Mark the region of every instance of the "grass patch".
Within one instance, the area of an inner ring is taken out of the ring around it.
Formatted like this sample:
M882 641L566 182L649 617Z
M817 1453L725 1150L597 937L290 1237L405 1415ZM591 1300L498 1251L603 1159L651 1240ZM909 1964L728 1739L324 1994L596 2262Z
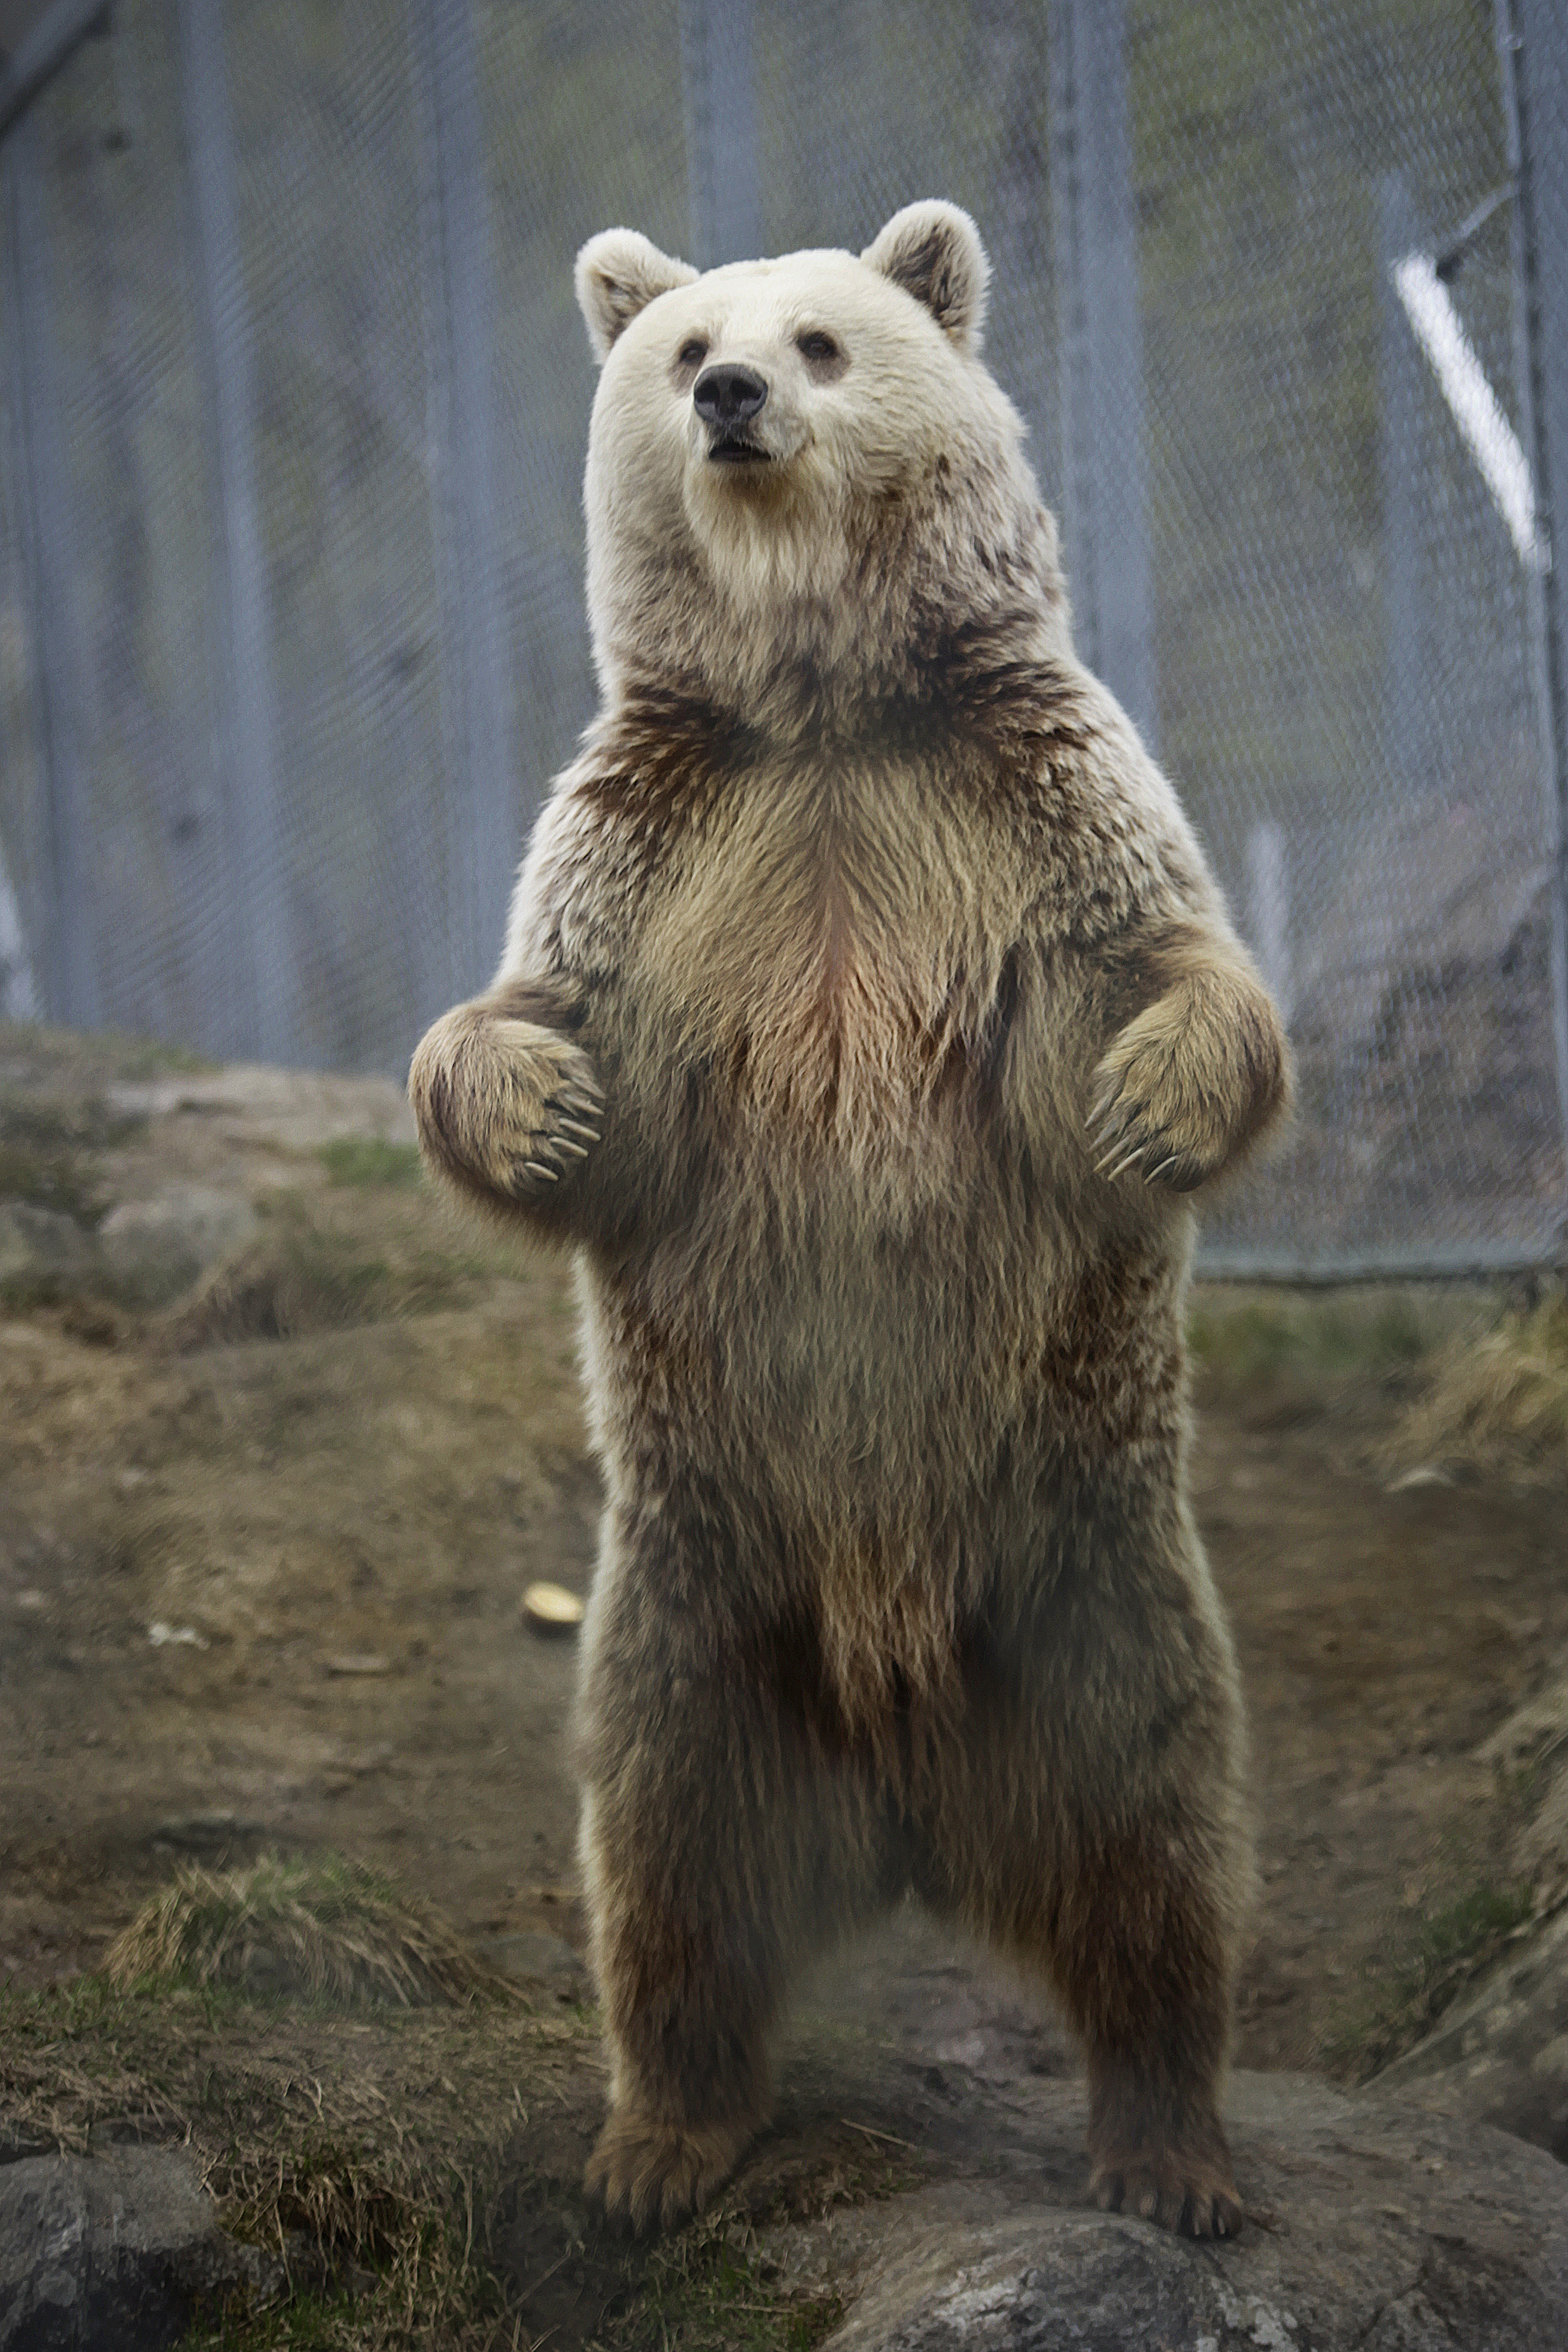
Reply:
M814 2352L843 2315L843 2300L836 2294L804 2295L787 2291L777 2283L776 2270L757 2254L749 2228L738 2225L721 2210L655 2247L641 2293L606 2336L609 2347L657 2347L667 2352Z
M342 1137L321 1146L318 1154L334 1185L408 1189L416 1187L423 1181L421 1158L416 1146L391 1142L376 1137Z
M1534 1906L1529 1888L1482 1885L1422 1917L1412 1948L1398 1953L1387 1975L1373 1985L1360 2008L1347 2013L1330 2037L1325 2053L1337 2073L1363 2084L1426 2038L1453 2002L1499 1958L1515 1932L1530 1920Z
M1241 1391L1289 1380L1306 1385L1358 1375L1381 1380L1407 1373L1428 1355L1457 1316L1474 1312L1462 1295L1415 1286L1378 1286L1322 1293L1206 1284L1194 1288L1188 1319L1188 1340L1194 1363L1210 1382L1222 1391Z
M1405 1412L1386 1450L1385 1466L1392 1471L1425 1465L1454 1472L1509 1472L1524 1475L1560 1475L1568 1470L1568 1298L1558 1293L1528 1310L1502 1313L1489 1329L1451 1341L1438 1355L1424 1391Z
M110 1983L124 1990L143 1979L170 1979L198 1987L217 1984L297 1994L351 2006L387 2001L405 2008L464 2000L479 1990L499 1991L502 1982L478 1961L445 1919L380 1875L338 1857L289 1860L268 1855L245 1870L216 1874L188 1864L166 1891L149 1903L105 1954L104 1970Z
M112 1055L117 1078L123 1083L145 1082L163 1076L214 1076L224 1066L183 1045L149 1040L117 1041L112 1035L97 1042Z

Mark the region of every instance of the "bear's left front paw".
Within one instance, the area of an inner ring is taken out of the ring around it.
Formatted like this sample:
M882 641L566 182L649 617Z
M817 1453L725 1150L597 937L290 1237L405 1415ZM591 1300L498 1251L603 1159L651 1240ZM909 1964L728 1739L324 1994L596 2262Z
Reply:
M1243 2210L1230 2169L1211 2158L1175 2147L1108 2158L1093 2166L1089 2192L1100 2209L1147 2220L1173 2231L1196 2238L1232 2238L1242 2231Z
M1095 1096L1087 1124L1097 1173L1110 1181L1134 1170L1146 1183L1159 1183L1177 1192L1190 1192L1216 1171L1226 1159L1230 1140L1229 1123L1222 1112L1218 1088L1205 1084L1191 1044L1164 1000L1145 1010L1118 1035L1095 1073Z
M677 2124L630 2113L611 2115L584 2168L584 2191L603 2205L607 2220L629 2223L639 2234L657 2227L672 2229L701 2207L728 2179L755 2130L750 2123Z

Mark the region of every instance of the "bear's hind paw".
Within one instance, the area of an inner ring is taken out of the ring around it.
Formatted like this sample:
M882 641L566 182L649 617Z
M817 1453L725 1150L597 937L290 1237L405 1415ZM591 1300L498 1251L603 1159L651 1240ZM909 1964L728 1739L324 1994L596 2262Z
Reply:
M1090 2195L1100 2209L1146 2220L1178 2233L1196 2238L1228 2238L1240 2233L1245 2215L1232 2177L1202 2158L1187 2158L1177 2149L1096 2164L1090 2178Z
M731 2173L756 2128L751 2122L673 2123L629 2114L610 2116L584 2171L588 2198L602 2204L607 2220L628 2224L638 2233L675 2227L705 2204Z

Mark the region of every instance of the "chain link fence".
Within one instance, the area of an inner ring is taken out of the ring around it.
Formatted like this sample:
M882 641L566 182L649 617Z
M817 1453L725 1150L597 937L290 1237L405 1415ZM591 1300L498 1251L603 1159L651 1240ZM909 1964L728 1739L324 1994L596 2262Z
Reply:
M1081 650L1118 690L1175 777L1293 1027L1303 1083L1295 1142L1210 1220L1210 1267L1291 1276L1537 1265L1563 1254L1568 1192L1560 646L1549 527L1552 463L1568 486L1568 31L1552 0L112 0L52 75L0 93L0 1011L158 1034L222 1055L400 1071L424 1024L489 974L529 818L591 709L578 490L593 375L571 291L572 257L588 233L624 221L700 263L806 245L859 245L915 194L950 194L976 215L996 270L988 358L1026 418L1044 492L1061 518Z

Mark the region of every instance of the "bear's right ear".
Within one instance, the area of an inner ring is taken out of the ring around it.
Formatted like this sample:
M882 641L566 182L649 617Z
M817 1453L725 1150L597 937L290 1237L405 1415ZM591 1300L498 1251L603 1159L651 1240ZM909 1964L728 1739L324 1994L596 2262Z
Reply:
M582 247L575 265L575 289L596 360L603 363L618 337L648 302L663 292L693 282L699 273L689 265L664 254L638 232L616 227L598 234Z

